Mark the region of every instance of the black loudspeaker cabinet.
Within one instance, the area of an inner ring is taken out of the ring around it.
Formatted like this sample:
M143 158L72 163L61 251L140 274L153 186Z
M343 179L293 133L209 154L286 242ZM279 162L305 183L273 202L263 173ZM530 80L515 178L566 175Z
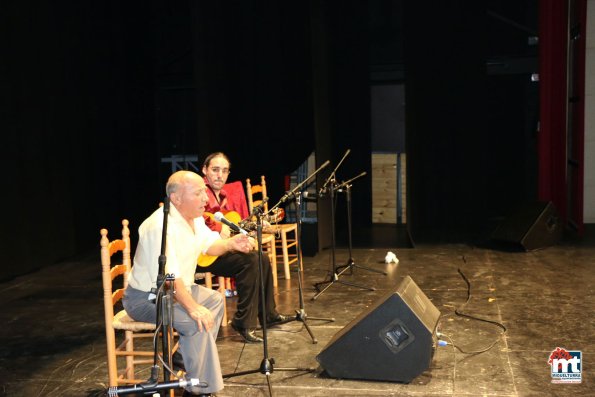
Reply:
M302 252L303 256L314 257L318 252L318 224L316 223L302 222L300 240Z
M316 358L328 375L332 378L389 381L408 383L428 368L432 360L436 344L436 329L440 313L428 298L408 275L395 291L391 291L359 315L333 337Z
M507 218L499 225L492 235L493 240L499 242L507 243L527 251L531 251L551 246L557 243L562 236L563 226L554 206L552 202L534 202L524 204L518 208Z

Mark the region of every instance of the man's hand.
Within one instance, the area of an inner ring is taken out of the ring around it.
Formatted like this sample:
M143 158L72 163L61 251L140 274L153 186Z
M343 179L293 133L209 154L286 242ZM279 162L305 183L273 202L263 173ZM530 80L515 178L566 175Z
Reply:
M258 244L257 245L257 240L255 238L251 237L248 238L248 239L251 246L251 249L256 249Z
M214 325L214 318L212 312L205 307L197 303L185 287L182 278L176 278L174 282L175 288L175 298L178 303L183 306L187 313L189 313L190 317L197 321L198 329L200 332L205 331L209 331Z
M246 253L250 252L252 249L252 244L247 236L242 234L238 234L227 240L228 248L230 250Z
M200 306L190 313L190 316L197 321L199 331L209 331L213 327L214 323L214 319L212 314L205 306Z

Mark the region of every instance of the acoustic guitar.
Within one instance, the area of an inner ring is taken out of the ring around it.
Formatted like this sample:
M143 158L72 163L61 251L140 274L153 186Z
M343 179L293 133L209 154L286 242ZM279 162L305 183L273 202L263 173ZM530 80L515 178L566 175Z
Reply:
M242 217L241 216L238 212L230 210L228 211L222 210L221 213L223 213L225 218L230 221L234 223L238 224L242 221ZM219 223L221 223L216 220L214 214L205 211L204 214L208 216Z
M201 253L198 259L198 267L207 267L211 265L219 256L204 254ZM238 224L243 220L238 212L229 210L231 211L221 211L226 219L234 223ZM205 210L204 215L208 216L213 220L219 223L222 222L217 221L213 213L207 212Z
M231 211L222 212L227 220L237 224L243 229L253 232L256 228L256 223L247 219L242 220L240 214L235 211ZM262 220L271 223L277 223L281 221L285 214L284 210L281 208L277 208L271 215L264 216ZM199 257L197 262L199 267L209 267L219 256L205 254L201 254ZM217 221L212 213L206 212L204 214Z

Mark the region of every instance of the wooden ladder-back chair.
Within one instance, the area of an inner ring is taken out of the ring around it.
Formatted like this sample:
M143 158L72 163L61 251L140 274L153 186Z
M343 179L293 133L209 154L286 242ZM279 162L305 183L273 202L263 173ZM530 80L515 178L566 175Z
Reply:
M298 260L297 249L298 249L297 236L297 223L273 223L269 232L277 236L275 239L275 257L283 260L285 279L289 280L291 278L290 273L290 265ZM268 203L265 201L263 205L263 199L267 196L265 175L262 175L260 185L253 185L248 177L246 181L246 189L248 200L248 206L250 213L255 206L262 205L265 213L268 212ZM277 248L281 250L281 254L277 254ZM280 246L276 243L280 240ZM275 277L276 275L276 265L275 267Z
M100 230L101 257L106 339L107 345L107 356L109 383L110 387L125 384L134 384L146 381L146 379L137 379L135 375L135 364L153 364L154 349L142 351L135 344L135 339L142 338L153 338L156 326L152 323L137 322L130 318L121 306L121 300L128 282L131 266L130 232L128 227L129 221L123 219L122 239L108 241L108 232L105 228ZM113 256L120 251L122 258L116 265L112 263ZM116 336L117 331L124 334L124 339L118 344Z
M262 236L262 244L263 254L268 255L271 266L272 275L273 279L273 286L277 288L278 284L277 259L276 253L275 238L275 233L268 233L265 231L263 231ZM252 212L252 206L251 201L247 207L246 212L251 215ZM240 183L238 189L241 188L243 193L243 188ZM252 199L252 195L248 195L248 200ZM246 197L246 194L242 193L245 201ZM259 201L254 205L259 205L261 201ZM247 179L247 184L249 187L249 179ZM249 214L247 218L250 218Z

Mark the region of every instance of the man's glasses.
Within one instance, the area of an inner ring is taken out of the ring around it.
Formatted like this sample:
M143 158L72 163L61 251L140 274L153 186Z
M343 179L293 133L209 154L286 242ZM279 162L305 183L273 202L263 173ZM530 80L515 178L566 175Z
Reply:
M220 173L220 172L225 175L229 174L230 172L231 171L227 168L213 167L209 167L210 171L214 173Z

